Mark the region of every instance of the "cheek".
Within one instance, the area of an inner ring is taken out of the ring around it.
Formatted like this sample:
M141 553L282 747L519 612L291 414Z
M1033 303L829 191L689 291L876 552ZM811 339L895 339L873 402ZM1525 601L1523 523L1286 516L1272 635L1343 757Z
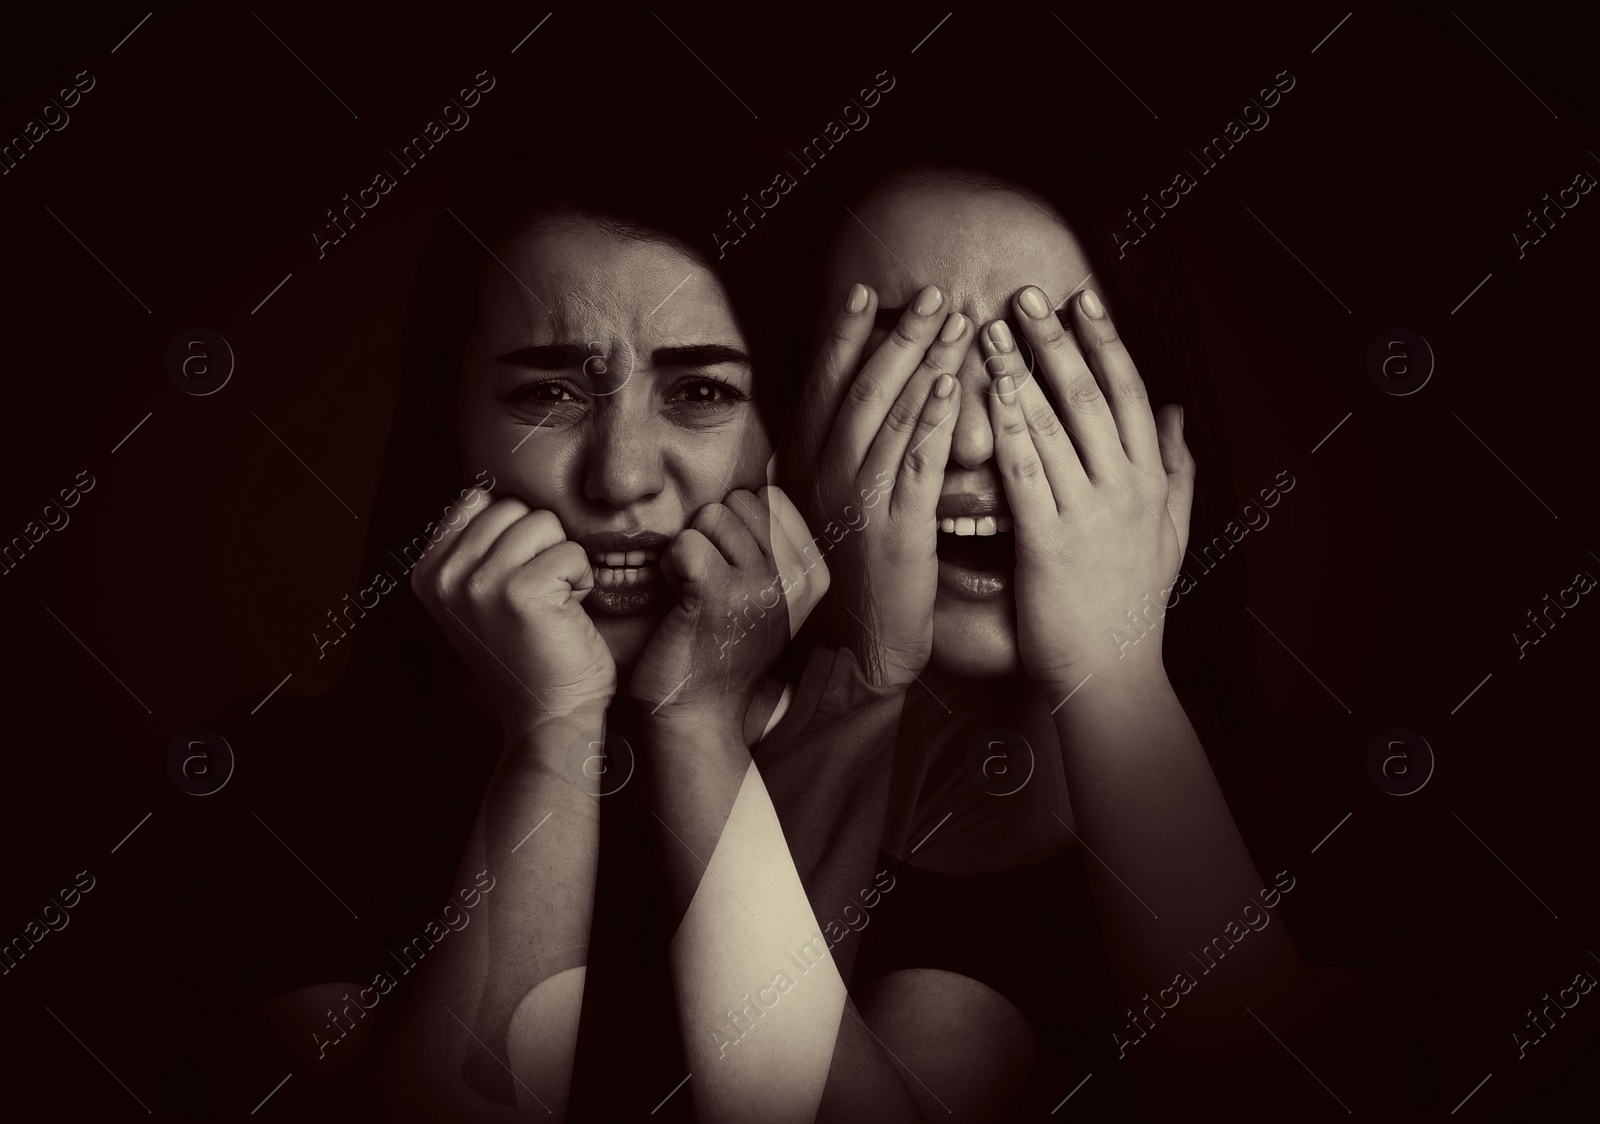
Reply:
M734 489L756 490L767 484L767 465L773 453L772 443L752 410L746 421L733 423L726 428L673 444L665 453L672 474L680 483L686 508L692 512L709 503L720 502Z

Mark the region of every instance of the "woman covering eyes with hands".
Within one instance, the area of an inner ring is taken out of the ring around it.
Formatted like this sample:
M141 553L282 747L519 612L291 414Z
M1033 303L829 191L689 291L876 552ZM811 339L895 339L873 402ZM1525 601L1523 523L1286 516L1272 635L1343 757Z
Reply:
M866 937L851 991L876 1046L835 1054L826 1105L868 1098L888 1117L993 1119L1053 1106L1091 1068L1102 1085L1079 1106L1137 1096L1161 1119L1238 1115L1240 1094L1275 1098L1263 1111L1311 1118L1345 1109L1295 1063L1285 1045L1355 1104L1404 1114L1405 1021L1362 975L1310 969L1274 908L1295 883L1293 875L1256 866L1196 729L1217 730L1204 688L1226 705L1230 628L1192 611L1179 646L1164 635L1199 493L1207 523L1232 506L1202 472L1224 470L1207 425L1212 410L1172 275L1116 259L1108 166L1084 149L1046 157L1012 105L980 100L930 109L938 129L891 126L837 183L837 215L819 273L824 311L789 463L819 465L814 477L793 483L813 524L887 471L898 483L876 519L835 558L825 637L856 652L874 683L903 691L883 845L900 886Z

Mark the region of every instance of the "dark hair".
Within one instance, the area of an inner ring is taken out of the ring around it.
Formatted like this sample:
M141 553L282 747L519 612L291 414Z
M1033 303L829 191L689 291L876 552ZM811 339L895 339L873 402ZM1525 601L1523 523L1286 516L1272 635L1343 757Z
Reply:
M895 114L881 114L865 142L829 154L830 165L803 199L803 229L794 233L800 244L814 248L806 270L804 313L794 328L788 355L807 362L818 326L836 310L819 308L827 259L851 216L846 208L892 181L923 176L954 177L976 185L1020 190L1047 203L1064 218L1087 252L1096 291L1105 300L1148 388L1151 406L1177 402L1185 409L1185 440L1197 463L1196 493L1190 524L1195 539L1221 527L1237 514L1225 426L1205 363L1189 284L1169 231L1162 230L1128 247L1129 210L1141 205L1140 194L1172 180L1171 171L1112 141L1068 132L1054 115L1043 125L1022 108L1022 98L963 94L897 104ZM1174 688L1207 692L1226 727L1239 725L1252 708L1256 690L1245 629L1243 571L1236 565L1208 575L1168 613L1163 650ZM797 367L779 385L801 387L805 371ZM786 452L797 449L798 434L786 433ZM798 468L796 456L786 455L782 464ZM810 489L795 487L797 499Z
M362 573L394 572L400 548L416 539L472 481L462 478L455 427L457 379L485 270L503 268L492 254L504 236L539 218L590 220L626 237L666 241L701 261L720 278L749 346L755 373L755 404L770 433L777 434L779 324L759 282L772 257L774 240L759 226L731 248L720 238L742 196L772 182L775 163L754 142L743 125L718 102L653 102L646 117L637 99L588 95L539 110L499 128L469 157L432 229L414 279L407 315L398 395ZM346 679L352 683L379 672L399 673L398 688L418 692L460 662L417 599L407 595L360 630Z

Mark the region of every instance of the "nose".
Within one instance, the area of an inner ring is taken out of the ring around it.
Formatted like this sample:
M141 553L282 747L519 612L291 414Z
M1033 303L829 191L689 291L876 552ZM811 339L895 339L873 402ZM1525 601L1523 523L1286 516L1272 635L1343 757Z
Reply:
M664 450L654 427L647 419L632 417L620 401L599 404L592 426L590 437L584 449L584 493L591 501L621 510L646 501L659 494L664 486Z
M971 469L981 466L993 457L994 443L989 414L992 378L985 364L980 344L975 340L967 353L958 374L959 391L962 397L960 409L952 439L950 459L961 467Z

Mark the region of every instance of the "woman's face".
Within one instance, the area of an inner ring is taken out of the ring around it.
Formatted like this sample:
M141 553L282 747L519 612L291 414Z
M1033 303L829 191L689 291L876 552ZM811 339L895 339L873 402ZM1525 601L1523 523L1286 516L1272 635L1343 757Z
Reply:
M673 600L656 563L668 544L705 504L721 501L731 489L762 486L771 443L753 404L753 375L746 342L718 279L707 267L667 242L629 238L588 220L539 222L506 236L485 268L476 318L463 360L457 416L466 479L485 469L494 477L496 496L513 496L557 515L567 536L587 549L597 584L583 604L621 667L633 664Z
M828 267L825 309L841 308L851 283L870 284L880 296L878 320L867 353L877 348L923 285L936 284L946 293L945 311L960 311L980 327L1008 315L1011 298L1026 285L1036 285L1057 305L1083 284L1091 270L1082 246L1055 211L1019 192L972 185L952 177L891 181L853 207L860 220L846 226ZM1013 533L963 537L941 530L939 537L939 584L934 610L933 662L951 672L976 677L1010 674L1020 669L1016 637ZM1010 515L997 466L989 412L990 382L979 347L974 343L959 373L961 402L938 510L941 520Z

